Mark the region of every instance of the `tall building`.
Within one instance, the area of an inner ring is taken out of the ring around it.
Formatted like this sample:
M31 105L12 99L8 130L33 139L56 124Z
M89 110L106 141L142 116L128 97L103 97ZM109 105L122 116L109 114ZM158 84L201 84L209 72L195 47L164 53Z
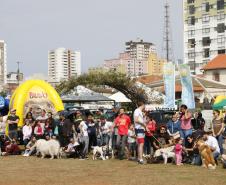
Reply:
M219 54L224 54L226 48L225 41L226 17L225 0L184 0L183 4L184 16L184 63L189 63L191 70L194 74L199 74L201 73L200 69L211 60Z
M77 76L81 75L81 53L78 51L73 51L68 49L62 48L57 48L59 49L52 50L48 52L48 74L49 78L56 81L56 82L60 82L62 80L68 80L70 77Z
M130 76L138 76L150 74L151 75L162 75L162 72L164 60L158 58L156 51L156 48L154 44L147 42L142 41L144 40L139 40L137 41L130 41L125 43L126 47L125 52L119 54L119 57L113 59L105 60L103 67L106 69L118 71L126 74Z
M154 52L155 50L155 48L153 44L148 42L144 42L141 38L141 40L135 41L130 41L125 43L126 47L126 52L128 52L130 56L131 59L142 60L148 59L149 55L150 52Z
M167 60L162 59L158 57L156 52L153 52L149 54L148 63L148 75L160 75L160 77L163 73L163 66L166 61Z
M7 72L7 66L6 62L7 56L6 47L6 43L2 40L0 40L0 83L1 87L2 85L7 83L7 76L6 78Z

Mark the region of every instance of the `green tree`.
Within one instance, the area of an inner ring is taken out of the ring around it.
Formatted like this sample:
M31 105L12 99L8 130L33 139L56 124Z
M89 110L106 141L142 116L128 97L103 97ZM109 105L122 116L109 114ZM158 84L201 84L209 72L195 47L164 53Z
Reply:
M136 79L133 79L129 77L124 74L114 71L107 71L109 72L97 73L90 73L84 74L76 78L72 78L67 81L62 81L56 88L59 94L63 94L67 93L76 87L76 86L81 85L85 86L89 88L101 86L108 86L117 90L121 92L128 98L132 101L134 107L135 106L136 106L138 102L142 101L146 103L148 100L147 96L142 88L140 88L135 85Z

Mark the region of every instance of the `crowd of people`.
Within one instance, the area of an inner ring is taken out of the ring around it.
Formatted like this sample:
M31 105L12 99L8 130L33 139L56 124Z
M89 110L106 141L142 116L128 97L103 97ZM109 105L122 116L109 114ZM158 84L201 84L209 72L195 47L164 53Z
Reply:
M136 161L140 164L145 164L147 160L151 163L162 162L162 156L157 158L153 158L155 152L160 149L174 146L172 151L175 155L175 164L180 165L187 163L197 165L201 165L202 161L197 146L197 141L201 139L209 146L216 162L221 158L226 165L223 145L225 140L226 133L225 124L226 116L221 114L218 110L213 110L213 115L212 126L210 130L204 132L205 120L202 116L201 112L196 112L193 114L189 111L186 105L181 105L179 111L174 113L166 124L158 123L153 118L150 113L145 111L145 104L141 101L132 116L127 114L124 108L120 108L110 120L100 109L96 115L89 114L84 116L79 110L74 112L72 116L69 117L66 111L59 112L58 117L53 117L53 113L42 110L40 116L34 118L31 107L24 120L24 127L18 128L19 117L16 114L16 110L12 109L7 117L0 116L0 146L2 155L12 155L21 154L28 156L35 154L35 151L32 149L37 140L42 139L50 140L51 139L57 139L62 149L67 157L76 157L84 160L89 158L89 154L93 147L98 146L107 146L107 152L114 151L114 155L120 160L128 159ZM4 132L8 129L8 135Z

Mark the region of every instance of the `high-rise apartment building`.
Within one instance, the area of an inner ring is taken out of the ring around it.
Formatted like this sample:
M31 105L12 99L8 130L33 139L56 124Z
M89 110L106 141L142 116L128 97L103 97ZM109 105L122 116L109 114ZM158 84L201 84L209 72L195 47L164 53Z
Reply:
M57 48L59 49L52 50L48 52L48 75L50 79L57 81L55 82L59 82L62 80L67 80L71 77L75 76L79 76L81 73L81 53L78 51L73 51L68 49L62 48Z
M2 85L7 83L7 76L6 78L7 72L7 65L6 61L7 57L6 47L6 43L2 40L0 40L0 83L1 87Z
M189 63L191 70L194 74L199 74L201 73L200 69L209 61L215 57L219 54L225 53L226 46L225 43L226 15L225 0L184 0L183 4L184 16L184 63Z
M136 41L130 41L125 43L126 45L126 52L128 52L130 56L131 59L141 60L145 60L148 59L149 55L149 53L154 51L155 49L154 45L153 44L148 42L144 42L143 40L140 40Z

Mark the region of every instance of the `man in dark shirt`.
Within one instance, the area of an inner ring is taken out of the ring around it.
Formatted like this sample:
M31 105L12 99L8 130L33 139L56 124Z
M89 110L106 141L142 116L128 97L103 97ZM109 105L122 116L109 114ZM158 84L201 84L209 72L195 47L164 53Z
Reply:
M59 127L59 140L62 147L64 147L69 144L69 140L72 135L72 125L73 125L71 121L69 121L71 120L66 118L66 112L61 112L60 115L60 123L58 129Z
M17 139L18 135L17 129L18 127L19 118L16 114L16 109L11 109L10 114L7 119L8 125L8 135L11 139L15 138L13 139Z

